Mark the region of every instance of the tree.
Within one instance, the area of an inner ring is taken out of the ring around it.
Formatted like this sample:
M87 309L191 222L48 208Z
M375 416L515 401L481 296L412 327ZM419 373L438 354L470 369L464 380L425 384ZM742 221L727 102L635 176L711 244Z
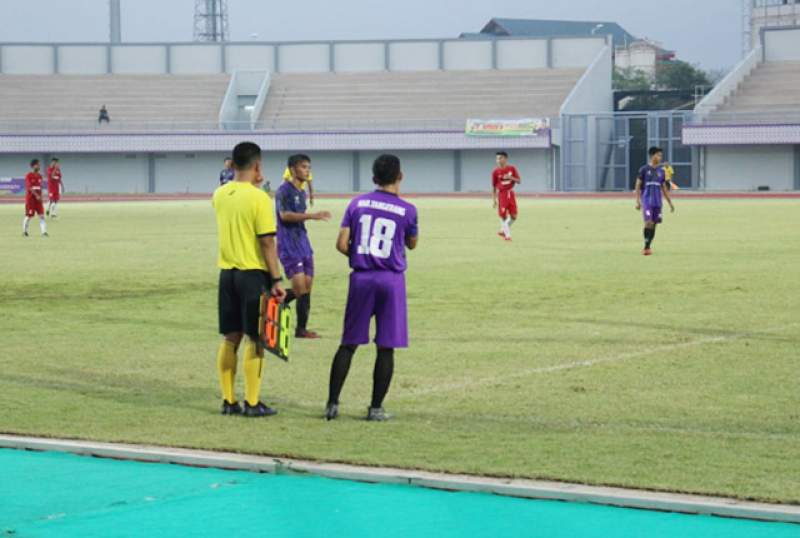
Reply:
M651 78L647 74L640 70L630 67L626 68L615 68L613 75L613 86L614 90L636 91L645 91L650 90L653 82Z
M683 61L673 61L659 66L655 79L655 84L658 89L669 90L677 90L693 92L696 87L701 86L711 86L712 84L707 74L703 71L693 65Z

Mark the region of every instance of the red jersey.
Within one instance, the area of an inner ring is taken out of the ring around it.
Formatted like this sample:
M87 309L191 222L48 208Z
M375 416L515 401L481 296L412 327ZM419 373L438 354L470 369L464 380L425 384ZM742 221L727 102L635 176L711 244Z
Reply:
M61 169L51 166L47 168L48 187L48 191L55 188L60 190L61 186L62 174Z
M26 197L33 198L37 195L41 198L42 190L42 177L40 173L34 172L29 172L25 178L26 193Z
M509 173L512 178L520 179L519 173L515 167L511 165L509 165L504 168L497 168L493 171L492 178L492 183L494 188L502 193L513 190L517 183L509 179L504 179Z

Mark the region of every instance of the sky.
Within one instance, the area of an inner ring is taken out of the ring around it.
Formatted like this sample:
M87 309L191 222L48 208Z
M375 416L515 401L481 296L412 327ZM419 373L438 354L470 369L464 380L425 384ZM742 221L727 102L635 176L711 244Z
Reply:
M477 31L493 17L616 21L634 35L662 42L664 47L676 51L679 58L715 70L730 68L739 60L741 47L741 0L459 0L295 0L290 2L271 0L228 0L231 40L251 40L256 33L257 39L273 41L453 37L465 31ZM108 41L108 0L0 0L0 42L33 41L37 42ZM122 0L122 41L192 41L194 0Z

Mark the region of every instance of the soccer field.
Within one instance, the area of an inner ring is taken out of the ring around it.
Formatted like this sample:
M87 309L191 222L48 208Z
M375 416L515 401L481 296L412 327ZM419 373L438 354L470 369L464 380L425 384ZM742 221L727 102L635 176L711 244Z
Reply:
M398 352L394 382L385 404L398 418L384 425L363 422L372 384L373 348L360 348L343 393L341 420L322 421L330 363L340 335L348 268L333 246L345 200L319 200L316 207L333 211L332 222L309 224L318 263L310 327L324 335L322 340L295 342L291 363L268 360L264 384L265 400L281 411L275 419L251 420L218 415L215 238L214 214L208 202L63 203L60 220L49 222L51 238L40 238L34 222L30 239L21 238L22 206L0 205L0 320L0 428L1 432L181 446L489 475L544 478L584 483L714 494L773 501L800 501L800 200L677 200L677 210L658 231L651 259L641 256L641 219L630 200L521 200L521 216L511 245L495 236L498 223L487 199L419 199L421 244L410 256L408 278L411 348Z

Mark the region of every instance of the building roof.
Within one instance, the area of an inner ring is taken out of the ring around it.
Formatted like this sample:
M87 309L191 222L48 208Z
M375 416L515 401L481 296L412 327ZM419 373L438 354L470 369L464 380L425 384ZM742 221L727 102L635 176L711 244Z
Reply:
M494 18L485 25L479 34L499 36L525 36L548 37L594 35L609 35L613 36L615 46L624 46L638 39L616 23L605 21L579 21L557 20L527 19ZM476 34L463 34L462 37L469 38L475 38Z

